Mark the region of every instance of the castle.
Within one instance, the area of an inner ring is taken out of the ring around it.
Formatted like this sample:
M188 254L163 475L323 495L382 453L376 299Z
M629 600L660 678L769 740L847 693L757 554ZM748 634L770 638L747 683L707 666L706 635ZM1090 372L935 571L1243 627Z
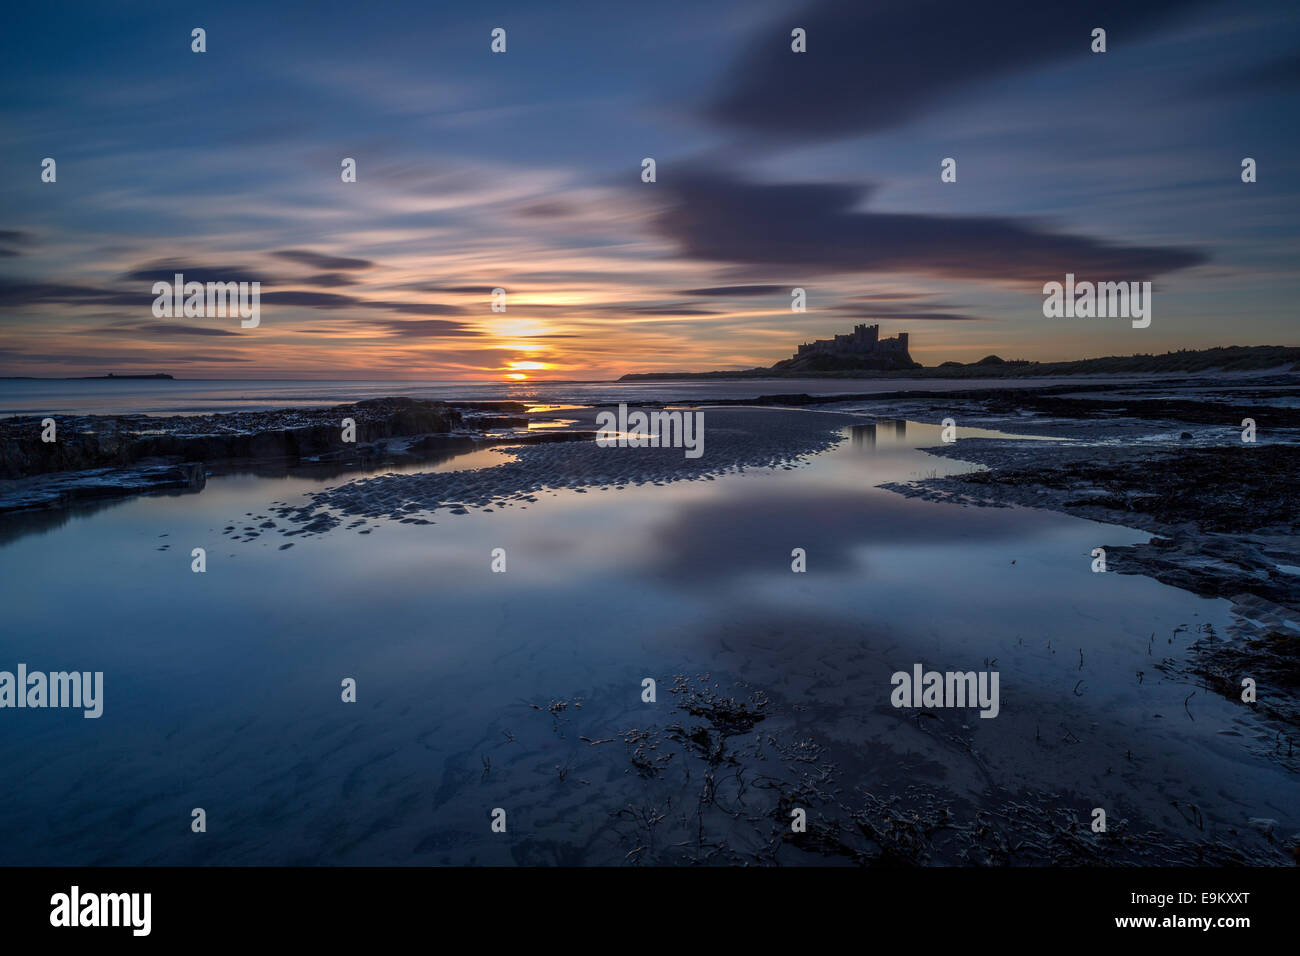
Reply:
M794 359L818 353L846 355L880 352L900 352L907 355L909 334L901 331L894 339L880 340L878 326L869 326L865 325L856 325L851 334L836 335L832 340L819 340L799 346Z
M894 338L880 340L878 325L856 325L852 333L837 335L832 339L801 344L792 358L777 363L772 369L804 371L856 370L861 369L909 369L917 366L908 353L909 333L901 332Z

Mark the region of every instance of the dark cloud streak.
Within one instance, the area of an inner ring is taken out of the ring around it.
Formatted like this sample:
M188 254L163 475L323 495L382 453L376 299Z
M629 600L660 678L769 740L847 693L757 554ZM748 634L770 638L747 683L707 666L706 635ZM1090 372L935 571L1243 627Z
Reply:
M748 296L760 296L773 295L781 293L788 294L790 290L786 286L772 285L744 285L709 287L683 290L679 290L678 294L689 296L735 296L739 297Z
M274 256L325 271L342 271L365 270L372 268L375 264L369 260L354 258L336 257L313 252L309 250L295 250L274 251L270 254Z
M1090 55L1091 29L1100 26L1108 31L1108 44L1130 45L1183 11L1199 5L1195 0L1013 0L996 3L950 3L945 0L821 0L762 29L732 65L721 92L705 110L709 118L723 125L774 139L836 139L896 128L969 91L978 84L1070 58ZM792 53L790 32L795 25L807 30L807 53Z
M1041 283L1073 271L1080 280L1135 281L1204 263L1207 255L1192 249L1121 245L1049 231L1039 225L998 217L926 215L859 211L869 188L840 184L759 184L703 170L680 173L671 185L664 184L677 201L662 211L656 223L661 234L678 242L684 255L694 259L810 273L904 272L994 282Z

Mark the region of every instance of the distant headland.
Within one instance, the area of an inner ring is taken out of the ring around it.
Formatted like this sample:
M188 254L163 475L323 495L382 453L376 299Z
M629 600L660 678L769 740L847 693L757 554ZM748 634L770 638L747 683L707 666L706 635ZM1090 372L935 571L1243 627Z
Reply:
M1161 355L1141 354L1052 362L1005 360L993 354L971 363L946 362L934 367L924 367L909 356L909 333L901 332L894 338L880 340L877 326L857 325L852 332L800 345L793 356L768 367L729 371L691 372L648 372L624 374L618 381L666 381L699 379L812 378L1002 378L1102 374L1188 373L1215 369L1247 371L1289 367L1289 371L1300 371L1300 347L1272 346L1233 346L1171 352Z
M175 380L173 375L164 373L130 374L119 375L114 373L98 376L82 376L42 378L26 376L2 376L0 380L39 380L58 381L103 380Z
M89 376L79 377L75 380L88 380L92 379L99 380L111 379L116 380L175 380L172 375L165 373L135 374L118 375L113 373L108 373L107 375L101 376Z

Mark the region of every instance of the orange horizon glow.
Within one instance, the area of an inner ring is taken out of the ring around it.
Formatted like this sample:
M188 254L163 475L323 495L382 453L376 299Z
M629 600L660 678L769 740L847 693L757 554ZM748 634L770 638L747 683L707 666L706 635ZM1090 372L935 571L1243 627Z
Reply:
M619 301L648 302L667 297L654 287L624 287L608 294L604 309L591 306L592 293L566 295L554 286L524 286L512 308L565 308L552 303L579 298L589 307L539 315L473 316L480 303L475 292L448 291L435 302L412 298L412 309L424 305L453 306L456 318L386 317L375 308L344 321L325 322L311 305L268 308L261 326L246 331L222 316L163 326L135 315L104 313L101 305L33 305L33 317L48 316L58 322L15 323L6 329L5 351L31 361L0 361L0 374L42 377L162 371L183 379L231 379L453 381L534 384L550 381L613 381L628 373L725 371L767 367L790 356L800 342L846 332L858 318L834 314L805 317L748 302L681 300L683 315L639 305L620 311ZM1006 358L1052 361L1132 354L1132 346L1115 335L1084 327L1055 332L1050 347L1027 339L1021 326L998 327L995 320L935 325L886 315L866 320L880 325L882 336L910 330L912 357L930 368L946 360L968 361L991 353ZM401 276L356 280L352 295L386 303ZM1212 323L1203 340L1189 339L1182 344L1205 347L1222 343ZM84 353L59 357L62 343L75 333ZM857 289L848 284L822 294L847 300ZM124 272L136 266L137 253L111 266ZM1176 343L1152 340L1146 348L1155 353ZM544 263L559 269L590 265L567 261ZM711 282L710 276L694 276L678 284ZM923 296L902 286L898 296ZM200 341L187 338L184 332L205 335ZM306 292L311 282L291 283Z

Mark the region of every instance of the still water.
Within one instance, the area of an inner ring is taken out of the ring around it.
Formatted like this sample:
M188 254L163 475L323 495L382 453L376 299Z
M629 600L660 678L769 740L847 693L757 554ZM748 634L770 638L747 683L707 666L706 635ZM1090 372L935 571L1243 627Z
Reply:
M1188 825L1169 799L1196 802L1211 833L1263 816L1299 826L1293 779L1254 749L1233 705L1204 692L1184 712L1189 686L1163 679L1152 664L1182 651L1197 626L1229 624L1228 606L1135 576L1090 573L1090 549L1146 540L1140 532L1027 509L980 509L904 498L873 486L970 468L917 450L939 443L937 426L894 422L862 430L797 470L753 470L712 480L602 490L542 492L530 506L450 516L422 526L382 523L369 536L339 529L321 536L230 542L220 529L341 478L214 477L199 494L138 498L91 510L10 520L0 527L5 623L0 638L0 669L104 671L104 716L90 721L74 710L0 710L0 864L509 864L515 862L624 863L626 848L607 838L613 812L636 798L644 781L628 773L623 743L589 744L664 718L670 675L707 673L725 688L740 680L770 696L776 724L842 751L853 780L900 792L918 779L977 805L989 787L1049 792L1078 809L1104 805L1181 833ZM918 663L941 670L998 669L1002 699L997 720L966 719L973 754L935 750L889 702L890 674ZM660 681L660 704L642 703L643 678ZM508 809L508 834L489 831L492 809ZM207 573L191 573L191 548L207 548ZM807 551L807 573L791 573L792 549ZM508 572L491 572L492 549L506 549ZM192 809L206 811L207 833L191 833ZM356 679L357 702L340 701L343 679ZM553 720L548 703L581 701ZM460 466L485 465L481 451Z

